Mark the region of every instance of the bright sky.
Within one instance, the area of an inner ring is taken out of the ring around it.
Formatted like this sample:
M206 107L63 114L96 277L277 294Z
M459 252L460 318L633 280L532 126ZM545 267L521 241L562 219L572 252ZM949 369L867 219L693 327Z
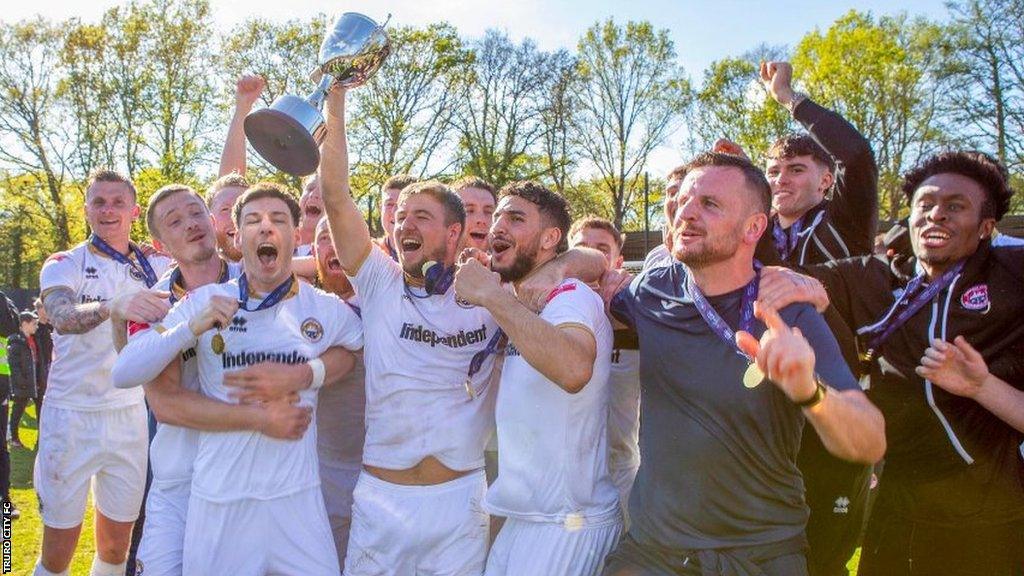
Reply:
M532 37L542 49L573 48L579 36L596 21L614 17L617 21L648 20L660 28L669 28L681 61L695 82L699 82L703 69L717 58L741 54L761 43L792 46L805 33L815 28L825 29L837 18L851 9L866 10L878 15L901 11L944 21L947 13L942 0L860 0L856 2L828 0L783 0L775 4L746 0L410 0L211 0L216 20L225 28L253 16L279 21L350 11L362 12L381 23L390 12L395 25L420 25L445 20L455 25L464 37L478 37L488 28L504 29L515 39ZM79 0L36 0L32 2L6 2L0 20L12 21L40 14L52 19L75 17L94 22L110 6L127 3L105 0L84 3ZM653 154L648 167L657 173L666 171L679 162L678 152L665 145Z

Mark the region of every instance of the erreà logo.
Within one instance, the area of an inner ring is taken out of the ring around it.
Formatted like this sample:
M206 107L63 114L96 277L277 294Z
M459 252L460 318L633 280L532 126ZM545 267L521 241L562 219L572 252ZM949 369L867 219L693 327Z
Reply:
M963 294L961 298L961 304L964 309L976 311L981 310L987 310L991 304L988 292L988 288L986 284L979 284L967 289Z
M98 270L94 267L90 266L85 268L86 279L98 279Z
M246 325L247 323L247 319L241 316L234 316L231 321L231 325L228 327L229 332L241 332L243 333L247 331Z

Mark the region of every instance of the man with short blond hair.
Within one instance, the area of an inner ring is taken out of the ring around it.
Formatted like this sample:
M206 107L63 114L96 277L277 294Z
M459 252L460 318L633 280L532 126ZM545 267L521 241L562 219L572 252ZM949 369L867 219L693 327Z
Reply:
M145 322L157 320L145 297L135 297L154 284L170 262L163 256L147 256L129 238L132 223L139 215L134 186L128 178L109 169L92 173L86 187L85 214L92 234L88 240L69 250L52 255L44 264L39 278L43 301L55 328L55 356L49 379L34 476L44 524L42 549L35 575L65 574L76 548L91 481L94 487L97 549L91 576L123 575L132 526L139 513L145 481L148 442L145 409L141 390L117 390L112 385L110 372L116 356L111 341L111 318Z

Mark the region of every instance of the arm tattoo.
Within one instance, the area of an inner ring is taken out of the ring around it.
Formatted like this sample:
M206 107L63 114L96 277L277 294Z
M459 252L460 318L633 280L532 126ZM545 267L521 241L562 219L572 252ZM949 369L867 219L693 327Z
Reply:
M51 319L52 324L58 332L65 334L83 334L95 328L109 317L109 312L105 302L93 302L78 304L73 291L66 287L59 287L50 291L44 298L44 305Z

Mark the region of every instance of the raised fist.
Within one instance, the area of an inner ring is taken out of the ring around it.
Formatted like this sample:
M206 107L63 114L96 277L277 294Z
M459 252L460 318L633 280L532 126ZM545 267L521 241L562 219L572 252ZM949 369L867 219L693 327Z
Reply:
M761 63L760 68L760 79L773 98L780 104L788 107L794 96L795 92L792 87L792 81L793 69L791 64L787 62L766 61Z
M266 81L260 76L247 74L239 77L236 83L236 90L235 95L236 103L236 107L240 109L251 109L255 102L259 98L266 85Z

